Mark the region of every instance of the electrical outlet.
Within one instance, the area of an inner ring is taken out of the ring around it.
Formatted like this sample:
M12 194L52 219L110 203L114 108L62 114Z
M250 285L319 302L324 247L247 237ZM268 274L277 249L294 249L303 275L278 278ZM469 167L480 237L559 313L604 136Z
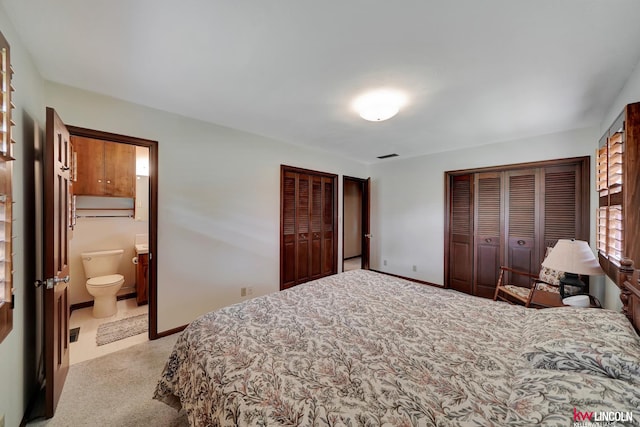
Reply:
M246 290L246 295L248 296L252 296L254 291L253 287L247 287Z
M415 265L414 264L412 268L413 272L416 272L417 270L417 266Z
M387 263L387 260L385 260L387 259L383 260L383 265L385 265L386 267Z
M246 287L242 287L240 290L240 296L242 297L247 296L247 289Z

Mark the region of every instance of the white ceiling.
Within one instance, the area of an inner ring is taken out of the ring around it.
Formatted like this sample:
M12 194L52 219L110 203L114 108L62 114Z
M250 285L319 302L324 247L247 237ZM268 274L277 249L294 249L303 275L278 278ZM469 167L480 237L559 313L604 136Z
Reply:
M600 124L602 118L640 59L640 0L353 0L0 0L45 79L120 98L125 100L297 144L313 146L366 162L377 162L377 156L395 152L405 157L521 138ZM351 108L352 99L366 89L385 86L406 91L410 102L393 120L377 123L363 121Z

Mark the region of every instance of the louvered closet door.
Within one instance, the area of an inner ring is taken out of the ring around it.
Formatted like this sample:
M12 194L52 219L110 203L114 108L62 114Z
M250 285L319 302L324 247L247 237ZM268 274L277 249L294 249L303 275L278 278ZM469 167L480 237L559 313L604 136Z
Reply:
M472 186L472 175L452 176L450 186L451 195L450 202L450 208L451 216L450 220L449 265L449 277L450 287L456 290L472 294L473 288L473 217Z
M335 188L337 177L304 172L300 172L296 169L282 166L281 175L281 290L310 280L336 273L336 225L337 211L335 197Z
M480 296L492 297L499 272L500 265L537 275L547 247L555 245L558 239L571 239L589 240L589 157L576 159L556 160L535 164L530 164L518 170L513 167L496 167L491 170L455 172L448 176L447 215L448 226L446 285L454 289ZM522 285L528 284L526 278L520 276L508 279Z
M296 244L297 240L296 223L296 210L298 179L298 174L291 172L283 171L281 179L281 223L281 286L283 289L295 285L297 275L296 268Z
M331 178L319 176L311 176L311 194L310 198L311 202L310 217L310 251L309 255L310 263L310 278L315 279L332 273L334 269L334 241L333 214L334 210L333 183Z
M316 278L321 276L322 270L322 257L323 235L322 231L323 219L323 214L322 205L323 207L322 177L317 176L312 177L311 196L312 203L311 214L311 251L310 255L311 265L311 278Z
M502 197L502 172L482 173L475 174L475 239L475 254L474 295L493 298L502 260L501 239L503 226L502 221L503 210Z
M333 179L326 177L322 177L322 191L323 195L322 206L322 229L321 233L323 246L322 247L322 261L321 263L322 269L321 273L323 276L332 274L337 271L336 261L337 257L336 249L337 242L335 238L336 233L334 215L337 209L336 202L336 197Z
M516 270L536 274L540 271L540 264L536 237L539 233L539 217L540 207L537 202L539 188L536 170L508 171L506 176L507 188L507 217L507 265ZM527 285L529 280L521 276L512 278L513 283Z
M575 239L587 240L588 237L581 236L582 213L579 195L582 193L581 183L579 179L579 166L567 166L547 167L542 170L543 175L541 192L544 200L544 208L541 213L541 218L543 242L540 246L539 259L543 261L546 247L553 247L559 239Z
M300 174L298 179L297 198L296 229L296 248L297 252L296 269L296 283L299 283L310 276L310 260L311 256L310 233L310 206L311 196L310 198L311 187L310 176L305 174Z

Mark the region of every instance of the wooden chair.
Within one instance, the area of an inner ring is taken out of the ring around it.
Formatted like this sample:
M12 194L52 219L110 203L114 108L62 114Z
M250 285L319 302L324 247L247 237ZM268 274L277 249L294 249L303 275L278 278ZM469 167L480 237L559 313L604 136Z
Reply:
M500 272L494 296L494 301L499 300L506 301L513 304L520 304L526 307L534 306L545 307L562 306L559 289L559 284L552 283L542 280L539 275L530 274L502 266Z

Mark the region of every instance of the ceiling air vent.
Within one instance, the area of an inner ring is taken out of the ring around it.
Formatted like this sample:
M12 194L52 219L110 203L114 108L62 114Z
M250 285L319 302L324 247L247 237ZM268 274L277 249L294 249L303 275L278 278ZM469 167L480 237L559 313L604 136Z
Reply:
M399 155L395 153L391 153L393 154L389 154L376 157L379 159L385 159L389 158L396 157Z

